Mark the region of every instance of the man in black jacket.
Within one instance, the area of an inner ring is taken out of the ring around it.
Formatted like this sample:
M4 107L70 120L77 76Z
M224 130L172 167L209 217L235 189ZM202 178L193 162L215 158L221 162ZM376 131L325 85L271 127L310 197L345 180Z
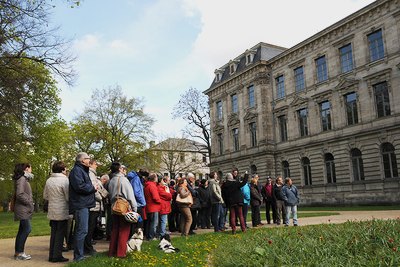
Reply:
M75 164L69 175L69 212L74 215L75 222L74 241L74 261L80 261L84 259L84 241L88 231L89 209L95 206L95 193L97 189L93 185L89 176L89 166L90 158L87 153L83 152L77 153Z
M276 208L277 210L276 215L276 219L275 223L278 225L282 224L281 223L281 220L284 220L285 218L285 205L284 200L281 193L282 188L283 184L283 181L281 176L279 176L276 178L276 182L273 187L273 196L276 202Z

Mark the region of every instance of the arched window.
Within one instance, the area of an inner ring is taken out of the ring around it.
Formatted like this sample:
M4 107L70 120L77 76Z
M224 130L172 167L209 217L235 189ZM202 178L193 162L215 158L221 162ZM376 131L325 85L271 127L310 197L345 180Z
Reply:
M397 160L396 161L395 149L393 145L389 143L383 143L381 146L382 159L384 172L384 176L385 178L389 178L398 177Z
M304 185L312 185L312 180L311 171L310 160L306 157L305 157L301 160L303 171Z
M290 172L289 165L288 161L282 161L282 168L283 178L290 177Z
M326 171L327 183L336 183L336 176L334 159L333 155L330 153L326 153L325 156L325 163Z
M257 169L256 164L255 166L254 164L250 166L251 175L252 174L257 174Z
M362 154L360 150L356 148L354 148L350 151L352 164L353 176L353 181L358 181L365 180L363 166Z

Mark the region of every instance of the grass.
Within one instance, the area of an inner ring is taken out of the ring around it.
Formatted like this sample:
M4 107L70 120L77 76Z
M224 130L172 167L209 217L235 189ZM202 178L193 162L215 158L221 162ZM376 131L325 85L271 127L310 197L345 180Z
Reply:
M79 263L69 263L70 267L96 267L161 266L239 266L322 266L326 267L335 266L400 266L400 219L396 220L375 220L363 222L347 222L343 224L326 224L298 227L255 228L243 233L232 235L228 232L222 233L211 233L192 236L188 238L178 237L172 240L174 246L181 249L180 253L172 254L166 254L157 248L158 241L144 242L142 246L142 252L131 252L125 259L109 258L103 253Z
M14 214L10 212L0 212L0 239L9 238L14 238L17 234L19 225L19 221L14 221ZM50 235L50 230L49 221L46 213L34 213L31 223L32 227L32 231L29 236L39 236Z
M306 207L300 206L298 207L299 211L368 211L389 210L400 210L400 205L392 205L390 206L338 206L318 207Z

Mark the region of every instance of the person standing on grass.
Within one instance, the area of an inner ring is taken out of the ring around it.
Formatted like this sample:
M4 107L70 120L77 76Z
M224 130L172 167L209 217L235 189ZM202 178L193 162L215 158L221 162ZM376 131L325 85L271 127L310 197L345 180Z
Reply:
M29 182L33 179L32 168L29 163L20 163L15 165L13 178L15 187L14 218L15 221L19 221L19 227L15 242L15 249L14 260L31 260L31 255L25 253L25 244L31 230L31 221L34 208L32 190Z
M211 206L211 221L214 228L214 232L220 232L224 231L224 221L225 223L224 216L224 211L223 204L224 202L221 191L221 187L219 183L218 176L216 172L211 172L210 175L208 190L209 190Z
M190 207L193 203L193 199L191 193L191 192L188 187L188 183L186 178L181 178L178 182L177 194L181 199L185 199L187 198L191 199L191 204L190 201L186 202L177 202L178 207L180 212L180 224L179 224L181 232L181 236L183 236L187 237L189 233L192 222L192 215L190 209Z
M161 199L157 187L158 177L156 173L149 173L148 179L145 183L144 192L146 203L146 212L147 222L146 220L147 225L146 230L147 228L146 236L147 240L151 240L156 238L156 233L159 220L159 213L161 209Z
M108 188L110 203L111 208L116 201L118 195L120 196L128 201L130 205L131 211L137 212L137 203L135 198L133 189L127 177L125 177L123 168L121 164L117 162L113 162L111 165L111 174L112 178L109 182ZM124 216L121 216L116 214L112 214L112 227L109 248L108 256L122 258L126 257L127 247L127 243L129 239L131 230L131 223L125 220Z
M260 192L259 191L258 183L259 177L258 175L254 175L252 179L251 178L250 189L250 194L251 198L250 199L251 211L252 223L252 227L256 227L264 225L261 222L260 207L262 203L262 197Z
M285 216L286 212L285 209L285 205L284 201L282 197L281 191L283 186L283 183L282 176L278 176L276 179L276 181L273 187L273 196L276 203L276 207L277 211L276 215L276 219L275 223L278 225L282 224L281 223L281 220L285 220Z
M284 199L285 203L286 211L285 222L285 226L289 226L289 222L291 214L292 214L293 218L293 222L294 226L298 226L297 215L297 206L299 203L299 196L297 188L292 183L292 182L291 178L287 177L285 180L285 184L282 188L282 198Z
M63 241L67 231L69 216L69 181L66 175L66 165L61 161L57 161L52 166L52 173L46 182L43 194L43 198L48 201L48 211L47 216L50 221L51 232L49 254L49 262L67 262L69 259L63 257L62 253L63 249Z
M76 161L74 166L69 175L69 212L74 215L75 222L74 237L74 261L80 261L84 259L84 244L86 236L88 232L89 220L89 209L95 207L95 193L97 189L93 185L89 176L89 168L90 158L88 154L84 152L79 152L76 157Z
M241 189L242 192L244 197L244 203L242 209L242 211L245 223L245 227L248 228L246 220L247 220L248 210L249 204L250 206L251 197L250 188L250 184L248 183L246 183Z

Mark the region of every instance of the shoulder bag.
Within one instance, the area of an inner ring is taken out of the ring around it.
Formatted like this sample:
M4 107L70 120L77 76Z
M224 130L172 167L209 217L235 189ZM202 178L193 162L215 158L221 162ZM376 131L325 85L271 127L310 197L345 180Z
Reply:
M112 207L112 212L113 214L122 216L130 210L130 205L128 201L123 197L121 196L120 192L121 188L120 190L121 183L119 175L118 178L118 185L116 199Z

